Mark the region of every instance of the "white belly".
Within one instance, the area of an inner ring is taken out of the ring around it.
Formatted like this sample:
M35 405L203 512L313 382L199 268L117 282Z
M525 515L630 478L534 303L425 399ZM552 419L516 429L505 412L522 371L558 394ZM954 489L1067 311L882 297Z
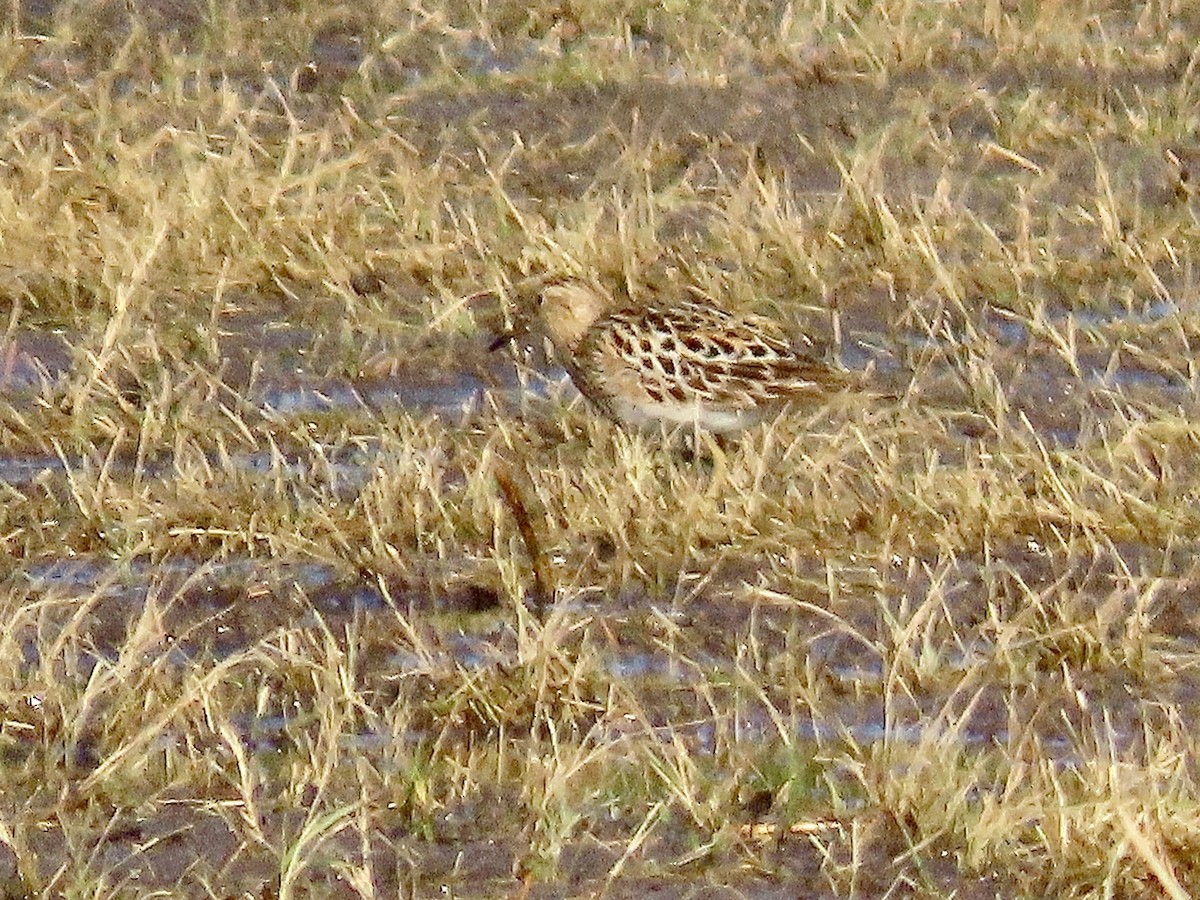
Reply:
M761 418L761 411L753 408L743 410L715 408L698 402L665 404L649 402L632 402L613 398L610 402L616 417L625 422L640 427L663 423L688 426L718 433L724 433L742 430L758 422Z

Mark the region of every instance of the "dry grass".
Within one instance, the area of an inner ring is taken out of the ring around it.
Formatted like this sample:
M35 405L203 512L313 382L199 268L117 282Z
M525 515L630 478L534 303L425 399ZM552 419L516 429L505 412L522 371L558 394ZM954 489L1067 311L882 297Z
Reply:
M8 564L0 582L0 884L5 896L643 896L651 884L684 897L724 887L730 896L1188 896L1200 889L1195 721L1198 709L1196 336L1196 18L1180 4L745 3L385 4L368 14L317 3L257 4L61 4L47 17L6 20L0 174L0 547ZM692 283L732 305L771 311L876 376L898 398L838 397L766 424L713 461L601 420L545 369L541 346L487 355L490 338L510 325L527 275L586 269L633 293Z

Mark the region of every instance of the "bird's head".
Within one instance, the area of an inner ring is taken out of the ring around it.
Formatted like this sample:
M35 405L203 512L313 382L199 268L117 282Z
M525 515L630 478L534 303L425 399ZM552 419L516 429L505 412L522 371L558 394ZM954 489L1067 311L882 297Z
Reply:
M557 347L568 351L573 350L590 326L613 305L612 296L596 283L576 277L555 278L543 286L538 297L538 312L544 332Z

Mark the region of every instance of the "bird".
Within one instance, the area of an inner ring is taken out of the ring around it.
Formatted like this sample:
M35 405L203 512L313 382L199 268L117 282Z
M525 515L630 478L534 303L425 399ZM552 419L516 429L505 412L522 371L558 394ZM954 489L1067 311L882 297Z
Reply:
M666 428L688 425L721 436L740 432L773 415L794 400L819 398L853 384L850 374L788 340L787 330L771 317L731 312L696 290L689 297L648 302L619 301L596 281L573 276L548 279L538 294L540 329L551 342L556 356L582 394L611 419L639 428L657 425Z

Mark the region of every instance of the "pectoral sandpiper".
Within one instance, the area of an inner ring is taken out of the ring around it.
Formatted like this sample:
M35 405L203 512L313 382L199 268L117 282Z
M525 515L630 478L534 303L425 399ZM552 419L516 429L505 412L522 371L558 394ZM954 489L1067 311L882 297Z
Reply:
M783 326L768 317L728 312L702 297L666 303L619 303L598 284L573 277L547 282L540 291L539 310L542 327L580 392L613 419L637 426L656 423L691 426L719 434L738 432L773 414L790 401L805 397L816 398L853 384L852 376L789 342Z

